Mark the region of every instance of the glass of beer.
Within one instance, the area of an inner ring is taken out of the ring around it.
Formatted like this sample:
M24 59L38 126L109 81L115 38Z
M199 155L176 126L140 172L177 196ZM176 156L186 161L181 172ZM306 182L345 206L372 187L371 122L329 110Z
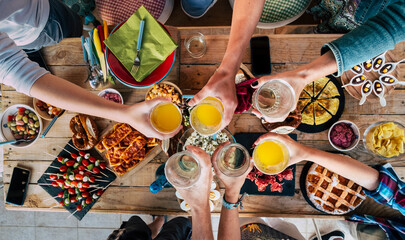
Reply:
M161 133L166 134L174 132L180 125L182 121L182 114L179 108L174 104L170 102L163 102L154 107L150 115L150 120L152 125L155 130Z
M283 80L275 79L269 81L264 84L257 90L255 92L253 96L253 104L254 108L258 110L263 116L271 118L279 118L287 115L295 109L295 94L294 90L290 84Z
M193 129L199 133L204 136L210 136L214 134L220 130L222 123L224 109L221 101L214 97L208 97L203 99L200 103L193 107L190 113L190 123Z
M232 143L226 145L218 152L214 161L216 161L218 168L222 173L230 177L237 177L243 175L248 170L250 163L250 156L246 148L240 144L236 143Z
M255 167L263 173L271 175L279 173L283 171L287 168L290 156L289 152L287 148L284 144L279 141L275 140L265 140L255 147L253 154L253 158Z
M182 151L171 156L167 161L165 165L165 175L170 184L177 188L188 188L194 185L199 179L201 174L201 170L200 165L198 159L194 155L187 151Z

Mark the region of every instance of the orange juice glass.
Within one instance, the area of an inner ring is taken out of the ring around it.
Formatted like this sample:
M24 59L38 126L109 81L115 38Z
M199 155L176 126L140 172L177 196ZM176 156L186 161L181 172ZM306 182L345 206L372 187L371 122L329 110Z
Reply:
M190 123L193 129L202 135L207 136L213 135L220 130L222 123L224 109L221 101L214 97L208 97L204 99L191 110L190 117Z
M289 152L286 146L282 143L276 140L266 140L255 147L253 154L253 158L254 162L256 168L262 172L270 175L279 173L283 171L287 167L290 156Z
M180 109L174 104L170 102L163 102L165 103L161 103L154 107L150 115L150 120L152 125L155 130L161 133L165 134L174 132L180 125L182 121L182 115Z

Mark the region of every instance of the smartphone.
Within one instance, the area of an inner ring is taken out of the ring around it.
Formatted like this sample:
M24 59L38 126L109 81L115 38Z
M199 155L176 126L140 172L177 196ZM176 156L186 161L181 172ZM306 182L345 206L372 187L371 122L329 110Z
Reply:
M263 75L267 75L271 73L270 49L269 39L267 36L258 36L260 37L255 37L251 38L250 42L251 54L252 69L252 73L257 76Z
M39 66L49 71L49 70L42 55L40 51L35 51L33 52L26 52L28 56L28 57L30 60L39 64Z
M30 175L30 171L27 169L21 168L16 166L13 170L12 176L7 195L6 200L7 203L16 205L21 206L23 205L25 200L27 188L29 183Z

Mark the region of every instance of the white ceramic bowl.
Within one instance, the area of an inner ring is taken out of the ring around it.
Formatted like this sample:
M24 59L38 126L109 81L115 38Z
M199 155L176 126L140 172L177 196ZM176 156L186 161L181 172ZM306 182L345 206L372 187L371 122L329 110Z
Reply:
M346 120L340 120L335 123L329 128L328 135L328 139L330 143L336 150L341 151L349 151L353 149L358 145L360 138L360 133L359 129L353 122ZM352 128L355 135L355 139L351 145L347 148L343 148L335 145L331 140L331 132L334 127L339 123L343 123L347 124Z
M8 117L10 115L16 115L18 111L18 108L22 107L31 111L35 113L38 118L38 120L40 124L39 131L36 137L31 140L32 141L26 142L21 142L17 144L11 144L15 147L22 148L27 147L33 144L37 141L40 136L42 132L43 127L40 115L32 108L30 106L22 104L17 104L9 107L4 111L1 117L1 125L0 134L4 141L8 141L15 140L15 138L12 133L10 129L10 128L7 127Z
M115 93L119 95L121 100L121 104L124 104L123 98L121 94L116 90L112 88L109 88L105 89L99 92L98 95L98 96L102 97L107 93Z
M372 141L373 136L376 129L377 128L383 124L387 123L392 122L399 127L403 129L405 129L405 126L402 124L398 122L394 121L381 121L372 124L366 129L363 135L363 144L365 149L371 154L377 157L385 159L396 158L401 158L405 153L400 153L399 156L387 157L381 155L377 152L373 150ZM405 146L405 143L403 143L404 144Z

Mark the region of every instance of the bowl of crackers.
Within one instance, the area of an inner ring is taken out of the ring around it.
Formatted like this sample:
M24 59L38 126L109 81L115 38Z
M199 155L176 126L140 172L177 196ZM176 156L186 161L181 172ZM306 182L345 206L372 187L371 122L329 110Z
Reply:
M178 86L173 83L169 82L162 82L152 86L147 92L145 98L145 100L150 100L159 97L169 97L171 98L173 103L177 105L181 104L183 103L182 96L182 92Z
M369 126L366 130L363 136L363 143L365 148L371 153L379 157L387 159L399 157L404 154L405 131L405 127L401 123L390 121L380 121L382 122L377 122Z

